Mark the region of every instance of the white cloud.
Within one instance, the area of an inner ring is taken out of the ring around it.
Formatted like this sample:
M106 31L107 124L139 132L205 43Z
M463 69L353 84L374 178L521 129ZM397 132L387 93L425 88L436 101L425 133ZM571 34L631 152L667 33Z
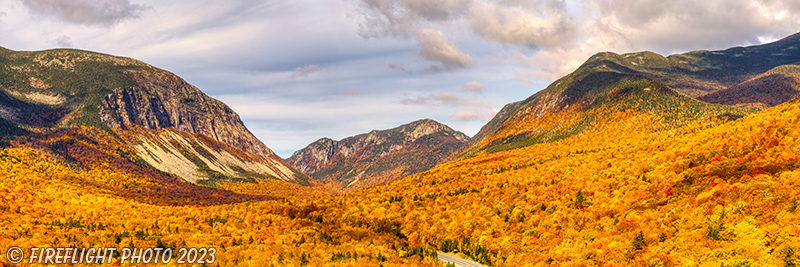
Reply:
M450 93L439 93L435 94L430 94L422 96L410 97L406 97L399 102L404 105L428 105L439 106L464 107L484 107L490 104L488 102L473 98L468 98Z
M487 112L483 112L471 110L458 112L452 115L451 119L454 121L464 122L467 121L477 121L485 123L491 120L500 109L493 109Z
M475 59L450 42L447 37L468 30L487 41L536 49L555 47L574 42L577 27L574 18L567 13L564 1L554 0L520 1L512 0L494 2L471 0L360 0L351 15L359 21L359 34L364 38L385 38L414 39L418 42L420 49L418 55L427 60L443 64L428 68L433 71L450 71L475 66Z
M133 4L128 0L22 0L23 5L33 12L42 15L52 17L65 22L88 25L97 25L110 26L118 23L123 20L139 18L143 12L152 8L148 6L137 4Z
M392 0L360 0L354 12L361 26L359 32L364 38L383 38L416 39L420 47L419 56L433 62L450 62L428 68L433 71L461 69L476 66L475 53L456 46L452 53L430 53L425 45L432 43L432 33L422 33L428 29L435 29L438 43L452 43L445 38L472 32L483 41L505 45L499 53L510 53L512 59L538 69L539 74L531 75L536 79L555 79L571 71L595 52L610 51L622 53L648 50L666 54L701 49L711 50L749 44L760 44L763 40L780 38L793 33L800 27L800 2L787 0L721 1L676 0L667 2L656 0L631 1L623 0L513 0L491 1L469 0L454 1Z
M419 34L420 48L418 55L430 61L439 62L444 70L449 70L465 68L469 67L475 64L474 59L470 56L463 53L453 44L448 39L443 32L436 30L422 29Z
M404 9L400 5L400 1L390 0L357 0L357 8L347 15L356 18L359 22L358 34L365 39L393 37L398 38L406 38L410 37L417 27L415 20L410 14L400 11Z
M440 93L438 94L432 94L424 96L419 96L411 98L406 98L400 101L401 104L408 105L443 105L458 106L463 105L464 99L454 94L448 93Z
M403 0L402 5L414 14L429 20L442 20L453 19L461 11L466 9L470 1L464 0Z
M415 39L419 44L418 56L430 61L442 64L427 69L436 72L467 68L474 65L474 59L461 51L457 46L452 43L442 31L428 28L429 22L448 24L450 20L456 19L461 16L471 2L468 0L360 0L357 9L351 15L359 19L359 35L366 39L375 38L385 38L389 37L403 39Z
M666 1L649 0L632 2L619 0L585 0L588 10L593 10L587 18L584 27L588 31L583 34L597 38L615 38L619 40L612 43L615 49L656 50L667 52L678 52L695 49L720 49L729 47L733 43L742 43L759 44L758 36L783 36L796 32L800 21L800 5L797 1L787 0L723 1L700 1L686 0Z
M515 79L524 82L535 80L554 80L573 71L595 53L608 51L620 53L636 52L646 50L666 55L696 50L713 50L752 44L759 44L768 39L779 39L795 32L800 26L800 3L793 1L705 1L679 0L668 2L653 0L638 1L608 0L583 0L583 16L576 19L575 39L582 41L563 44L531 52L512 51L510 58L531 67L531 70L522 70Z
M576 30L576 26L573 18L567 14L561 1L547 0L549 1L533 1L526 6L513 5L506 2L477 2L471 6L466 20L471 30L480 35L486 40L504 44L508 44L536 48L544 47L546 48L559 46L572 41Z
M464 111L456 113L451 117L455 121L475 121L480 120L481 115L476 112L472 111Z
M462 86L462 90L469 92L476 93L482 93L486 91L486 87L482 84L476 81L472 81L472 82L467 83Z
M401 38L410 38L416 35L425 25L428 21L449 23L448 21L459 18L471 2L471 0L356 0L356 9L351 11L349 15L356 18L359 22L359 34L364 38L384 38L388 37Z

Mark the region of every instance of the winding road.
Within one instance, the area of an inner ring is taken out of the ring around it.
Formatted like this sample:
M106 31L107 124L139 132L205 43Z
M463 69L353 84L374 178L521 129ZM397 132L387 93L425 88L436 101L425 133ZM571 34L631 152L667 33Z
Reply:
M437 252L438 258L439 260L451 263L453 263L457 266L462 267L486 267L486 266L476 262L470 261L472 260L463 259L451 254L441 253L443 252Z

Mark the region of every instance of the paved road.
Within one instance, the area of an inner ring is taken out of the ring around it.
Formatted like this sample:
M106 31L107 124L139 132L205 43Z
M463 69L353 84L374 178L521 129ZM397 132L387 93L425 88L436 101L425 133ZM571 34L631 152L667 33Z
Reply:
M463 259L451 254L446 254L441 252L437 252L438 256L438 259L442 261L453 263L457 266L462 267L486 267L486 266L476 262L474 262L470 260Z

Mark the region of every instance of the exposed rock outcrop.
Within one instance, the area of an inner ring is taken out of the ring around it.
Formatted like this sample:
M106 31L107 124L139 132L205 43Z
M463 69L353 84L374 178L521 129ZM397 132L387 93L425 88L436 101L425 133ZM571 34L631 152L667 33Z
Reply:
M305 148L294 153L287 161L292 166L315 179L322 181L336 188L350 190L379 184L424 171L440 163L459 150L469 141L469 137L442 124L429 119L420 120L391 129L379 131L377 130L336 141L329 138L322 138L310 144Z
M247 130L239 117L233 110L223 103L208 96L195 87L187 83L182 79L168 72L152 73L135 72L130 74L131 80L137 85L129 88L115 88L112 93L105 96L103 106L101 110L103 121L114 129L124 128L124 124L138 124L151 129L159 129L173 127L180 131L203 134L221 142L252 153L267 155L275 154Z
M113 129L149 165L161 171L173 174L191 182L209 182L260 177L267 177L308 185L308 177L292 168L252 134L233 110L222 102L210 97L176 75L134 59L69 49L61 49L32 52L19 52L0 48L0 129L4 135L23 133L27 130L47 131L47 128L85 126Z

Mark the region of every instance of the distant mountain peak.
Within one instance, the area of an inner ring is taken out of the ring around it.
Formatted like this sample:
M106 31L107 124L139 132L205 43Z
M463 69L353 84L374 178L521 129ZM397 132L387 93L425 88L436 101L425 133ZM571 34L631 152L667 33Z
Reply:
M413 141L421 137L436 133L441 132L448 134L452 134L458 141L465 142L469 140L469 137L460 132L454 130L448 126L431 119L426 119L419 120L397 127L403 130Z
M445 125L430 119L422 119L385 130L373 130L367 133L348 137L338 141L327 138L322 138L311 143L307 147L297 151L287 160L292 166L316 179L329 183L336 183L332 187L343 188L358 188L381 183L425 170L447 158L469 141L469 137Z
M670 117L718 112L739 114L776 105L797 97L800 91L800 32L772 43L714 51L695 51L666 57L649 51L621 54L602 52L591 56L575 71L555 81L546 88L521 101L506 105L473 139L473 145L464 155L471 155L480 151L492 152L527 146L535 143L552 141L579 133L585 129L585 122L566 126L558 116L548 119L544 117L560 114L573 120L585 121L581 114L599 107L614 106L615 102L626 99L647 102L641 112L652 112L671 113ZM709 105L715 103L737 106ZM675 103L682 104L663 109Z

